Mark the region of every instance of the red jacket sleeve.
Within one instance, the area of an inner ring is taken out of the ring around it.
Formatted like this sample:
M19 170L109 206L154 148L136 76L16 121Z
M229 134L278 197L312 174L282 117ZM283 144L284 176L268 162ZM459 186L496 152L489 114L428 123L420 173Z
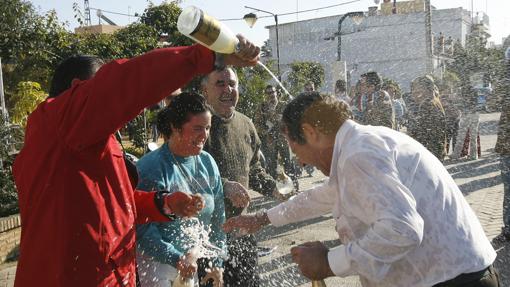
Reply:
M151 192L134 190L134 196L136 208L136 224L144 224L150 222L165 222L170 221L168 217L164 216L155 205L154 198L156 192Z
M119 60L113 61L101 67L93 78L77 83L54 100L59 110L59 134L64 140L67 146L74 150L78 151L105 139L141 112L143 108L156 103L178 88L182 87L196 75L210 72L213 68L214 54L206 48L200 45L159 49L129 60Z

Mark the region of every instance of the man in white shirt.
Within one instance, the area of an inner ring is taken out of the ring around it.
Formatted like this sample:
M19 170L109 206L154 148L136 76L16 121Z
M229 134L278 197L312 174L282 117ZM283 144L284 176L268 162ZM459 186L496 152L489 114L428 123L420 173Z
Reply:
M243 232L255 232L268 223L278 226L313 218L332 212L336 222L336 229L342 244L329 250L321 242L311 242L292 248L292 257L306 277L317 280L332 276L359 275L363 286L413 287L422 286L499 286L498 277L492 265L497 255L485 235L480 223L452 178L441 162L420 144L408 136L385 127L363 126L351 120L347 106L335 99L315 93L301 95L288 104L283 114L284 132L291 148L303 163L314 165L323 173L329 176L329 181L321 186L305 191L267 211L230 219L224 226L225 231L239 230Z

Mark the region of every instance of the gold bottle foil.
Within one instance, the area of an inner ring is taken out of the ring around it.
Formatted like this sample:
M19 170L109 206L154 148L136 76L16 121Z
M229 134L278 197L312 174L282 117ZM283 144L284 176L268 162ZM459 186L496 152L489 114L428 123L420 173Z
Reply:
M312 283L312 287L327 287L324 280L313 280Z
M197 26L194 31L189 34L199 41L207 45L211 45L217 40L220 33L220 23L215 19L206 14L202 11L200 11L201 14L199 22Z

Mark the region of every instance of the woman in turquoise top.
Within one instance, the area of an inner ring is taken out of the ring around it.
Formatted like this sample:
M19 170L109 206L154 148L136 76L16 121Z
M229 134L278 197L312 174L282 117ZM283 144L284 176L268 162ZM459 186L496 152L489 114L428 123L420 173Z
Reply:
M158 114L158 128L167 140L165 144L156 150L142 157L137 163L140 178L137 188L141 190L165 190L169 192L181 191L203 195L205 206L198 216L198 221L189 219L177 219L171 222L159 223L150 223L137 226L137 251L138 271L142 286L171 286L172 281L176 278L177 272L184 277L192 277L197 271L197 264L186 262L185 258L190 249L197 244L196 239L190 237L185 231L198 225L204 226L208 234L210 243L221 249L225 248L226 235L221 228L225 220L224 199L220 175L215 161L208 153L202 150L208 137L211 124L211 112L204 98L198 94L182 93L174 98L170 104ZM210 278L215 281L215 286L222 281L222 262L220 258L214 258L211 263L213 267L200 274L206 281Z

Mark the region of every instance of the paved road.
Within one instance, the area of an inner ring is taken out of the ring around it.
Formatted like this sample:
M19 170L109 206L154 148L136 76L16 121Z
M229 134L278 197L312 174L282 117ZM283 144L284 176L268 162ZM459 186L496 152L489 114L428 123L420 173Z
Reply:
M503 189L501 181L498 158L494 153L494 149L499 113L481 114L481 135L482 157L474 161L454 161L446 162L447 167L481 221L487 236L491 239L498 235L502 224L502 209ZM292 246L308 241L320 240L331 246L338 244L334 227L334 222L330 215L280 228L269 227L265 229L258 235L261 245L279 247L271 255L261 258L260 267L263 282L262 286L288 287L293 286L305 287L311 285L307 279L300 275L296 267L292 262L289 251ZM498 252L497 267L502 271L505 282L502 286L510 286L510 245L497 246ZM15 270L15 266L0 265L0 287L12 287ZM335 278L326 280L328 286L360 286L359 282L355 276L343 279ZM325 178L316 171L312 177L305 177L300 180L301 186L304 189L319 183ZM273 207L274 202L268 201L256 194L252 209Z

